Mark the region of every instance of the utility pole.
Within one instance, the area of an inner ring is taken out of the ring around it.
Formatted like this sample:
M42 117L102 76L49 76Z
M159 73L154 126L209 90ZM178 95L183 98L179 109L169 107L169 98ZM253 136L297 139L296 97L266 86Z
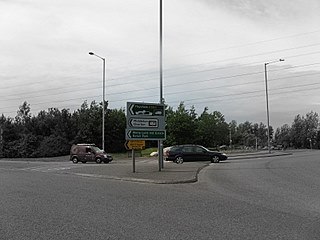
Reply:
M160 17L159 15L159 45L160 57L159 61L160 83L160 104L164 104L163 93L163 49L162 44L163 46L162 39L162 0L160 0L159 13ZM159 170L160 172L163 167L164 169L163 152L163 140L159 140L158 143L158 153L159 161Z
M270 124L269 107L268 90L268 80L267 69L267 65L278 62L284 61L284 59L278 59L280 60L268 62L264 63L265 82L266 98L266 104L267 122L267 131L268 137L268 150L269 154L271 153L270 136Z

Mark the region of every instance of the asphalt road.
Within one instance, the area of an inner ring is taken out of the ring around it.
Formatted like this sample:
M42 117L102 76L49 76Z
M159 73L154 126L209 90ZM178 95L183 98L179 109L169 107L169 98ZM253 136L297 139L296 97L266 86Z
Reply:
M37 166L24 162L0 162L0 239L149 239L320 239L320 166L319 151L313 152L301 152L288 156L254 159L233 160L211 165L202 170L197 183L185 184L163 185L117 181L106 179L84 177L66 174L58 174L59 170L67 171L64 163L37 163Z

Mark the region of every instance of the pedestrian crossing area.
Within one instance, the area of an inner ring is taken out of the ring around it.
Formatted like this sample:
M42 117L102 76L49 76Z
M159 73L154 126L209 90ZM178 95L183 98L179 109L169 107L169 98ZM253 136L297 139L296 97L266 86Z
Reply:
M58 172L69 171L76 168L81 168L84 166L80 164L75 165L69 162L59 162L51 163L53 162L48 163L42 162L36 162L16 161L0 161L0 170L18 171L33 172Z
M35 166L33 167L22 168L18 170L24 171L41 172L57 172L71 170L69 169L80 168L77 166Z

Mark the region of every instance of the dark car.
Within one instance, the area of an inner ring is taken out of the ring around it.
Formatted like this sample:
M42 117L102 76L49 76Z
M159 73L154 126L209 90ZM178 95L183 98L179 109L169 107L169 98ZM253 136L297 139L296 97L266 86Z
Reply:
M218 163L219 162L228 159L227 155L221 152L211 151L204 147L199 145L176 145L169 148L171 149L166 152L166 160L171 161L173 161L177 163L182 163L185 161L210 161L214 163Z
M106 153L102 150L97 147L93 144L78 144L72 146L70 152L70 160L74 163L78 163L80 160L82 163L86 163L88 161L96 161L94 162L99 163L103 162L108 163L112 161L113 160L112 156Z

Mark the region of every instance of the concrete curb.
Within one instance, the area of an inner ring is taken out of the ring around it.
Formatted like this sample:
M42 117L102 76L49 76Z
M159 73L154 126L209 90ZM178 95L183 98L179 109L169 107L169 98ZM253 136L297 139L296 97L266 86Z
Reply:
M63 174L80 176L83 177L94 178L107 179L119 181L126 181L142 183L146 183L151 184L149 183L156 184L178 184L193 183L198 181L198 176L201 170L210 165L210 163L208 163L203 166L198 168L194 177L188 179L178 180L167 180L147 179L143 178L125 177L111 176L99 174L92 174L80 173L64 172Z
M262 158L272 157L279 156L285 156L292 155L292 153L270 153L272 154L265 153L261 153L263 154L258 154L242 155L238 155L234 156L230 155L229 156L228 160L232 160L245 159Z
M75 173L64 173L66 174L79 176L83 177L94 178L106 179L120 181L126 181L142 183L165 184L177 184L188 183L192 183L197 181L197 177L191 179L183 180L161 180L149 179L137 178L125 177L121 177L102 175L93 174Z

